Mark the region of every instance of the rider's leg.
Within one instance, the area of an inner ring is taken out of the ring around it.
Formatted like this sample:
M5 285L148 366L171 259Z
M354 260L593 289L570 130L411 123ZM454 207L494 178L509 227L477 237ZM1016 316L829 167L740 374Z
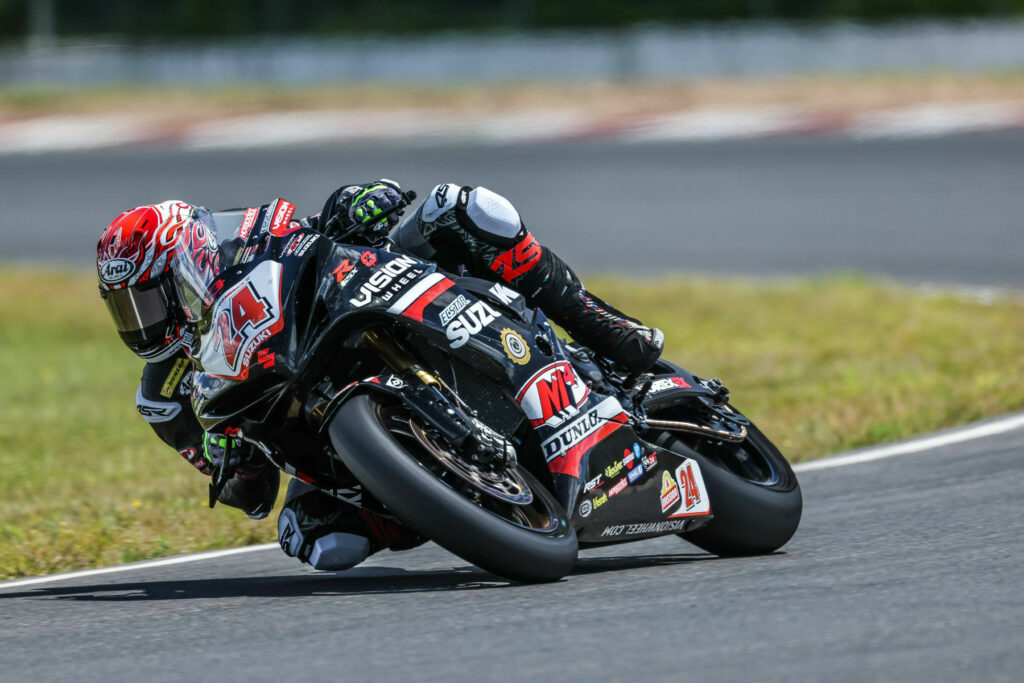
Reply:
M511 286L568 331L575 340L635 372L648 370L661 354L663 334L625 315L588 291L570 267L552 251L538 242L527 230L516 210L507 199L487 189L444 184L435 187L417 213L392 233L392 240L402 248L426 258L434 258L449 269L452 263L463 263L473 275L503 282Z
M317 569L334 570L348 569L360 563L370 555L383 549L406 550L421 544L426 540L410 529L381 516L345 503L320 491L294 478L290 483L278 524L278 540L285 553L310 564Z

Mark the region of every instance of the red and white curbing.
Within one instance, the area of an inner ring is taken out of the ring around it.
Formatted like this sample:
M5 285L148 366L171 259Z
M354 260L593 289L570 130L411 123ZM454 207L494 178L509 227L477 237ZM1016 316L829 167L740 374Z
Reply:
M277 147L369 141L422 145L471 143L502 144L572 140L603 140L630 143L691 142L817 134L826 134L859 138L914 138L980 131L1024 129L1024 102L992 102L955 104L924 104L901 108L851 112L838 112L781 105L734 108L710 107L632 117L605 118L577 109L546 109L505 114L473 114L451 115L429 110L331 111L281 112L194 121L174 121L144 116L61 116L0 123L0 154L25 154L161 144L190 150Z

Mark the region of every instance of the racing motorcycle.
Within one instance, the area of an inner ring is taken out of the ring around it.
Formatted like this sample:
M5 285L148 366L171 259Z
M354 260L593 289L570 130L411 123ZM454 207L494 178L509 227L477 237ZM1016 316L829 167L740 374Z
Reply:
M289 214L281 199L258 228L247 214L206 214L204 220L229 249L222 255L235 265L206 277L181 249L178 296L193 310L195 325L184 339L196 364L192 401L203 429L234 434L259 448L277 468L343 501L391 516L469 562L497 575L524 582L553 581L571 572L579 549L674 534L721 557L769 553L786 544L798 526L803 505L799 485L787 461L765 436L729 403L729 393L719 380L702 378L663 359L649 374L634 377L584 347L560 339L543 314L505 285L444 272L436 264L385 248L338 243L318 233L269 217ZM221 484L231 473L219 472L211 486L211 507Z

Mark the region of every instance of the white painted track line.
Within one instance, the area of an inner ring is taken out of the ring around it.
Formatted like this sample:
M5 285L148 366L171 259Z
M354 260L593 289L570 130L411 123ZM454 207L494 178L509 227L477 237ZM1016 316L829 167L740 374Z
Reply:
M793 466L795 472L806 472L841 467L890 458L929 450L997 435L1024 428L1024 414L1015 414L903 442L876 447L847 454L841 454L806 463L799 463ZM71 579L184 564L261 551L280 547L275 543L206 552L116 566L0 582L0 590L18 588Z
M1009 432L1024 427L1024 414L1016 414L943 432L930 436L921 437L908 441L875 447L846 454L842 454L804 463L799 463L793 466L795 472L804 472L846 466L920 452Z
M173 557L94 569L0 582L0 590L34 585L71 579L97 576L108 574L184 564L271 549L280 547L277 543L264 544L191 554Z

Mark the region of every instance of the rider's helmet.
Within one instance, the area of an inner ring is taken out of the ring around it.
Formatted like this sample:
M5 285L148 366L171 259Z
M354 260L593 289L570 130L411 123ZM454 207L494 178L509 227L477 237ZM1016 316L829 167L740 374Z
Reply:
M148 362L157 362L169 358L181 348L180 328L184 323L195 320L193 297L181 296L182 290L193 291L198 287L182 287L182 273L199 274L208 284L218 269L219 254L209 212L184 202L171 200L157 204L141 206L121 214L103 231L97 246L97 266L100 292L122 340L131 350ZM188 261L188 269L177 268L179 261Z

